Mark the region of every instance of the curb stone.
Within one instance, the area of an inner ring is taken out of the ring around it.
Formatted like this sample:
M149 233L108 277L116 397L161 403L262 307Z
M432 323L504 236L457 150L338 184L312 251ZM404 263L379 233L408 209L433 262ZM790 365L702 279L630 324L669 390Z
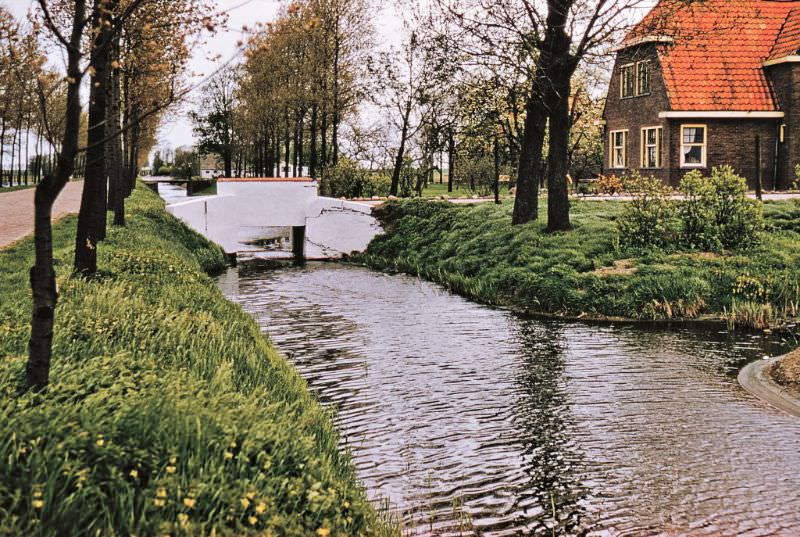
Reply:
M793 416L800 417L800 399L772 379L770 373L771 367L784 357L780 356L774 358L758 360L745 366L738 375L738 380L741 386L751 394L777 408Z

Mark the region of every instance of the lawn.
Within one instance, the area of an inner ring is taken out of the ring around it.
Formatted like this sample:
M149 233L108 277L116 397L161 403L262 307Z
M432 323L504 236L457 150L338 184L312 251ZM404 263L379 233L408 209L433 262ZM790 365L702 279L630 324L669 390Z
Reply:
M572 202L572 232L553 234L545 233L542 220L518 227L510 226L512 203L459 206L449 203L412 200L389 203L377 212L388 232L376 238L360 259L372 268L413 273L442 284L452 290L482 302L526 312L577 318L619 318L639 320L724 319L735 325L762 328L780 326L797 318L800 299L800 204L794 201L767 203L764 210L768 231L761 234L759 245L743 251L705 252L676 249L628 249L621 247L617 226L624 202ZM544 201L540 213L546 215Z
M393 532L376 514L355 477L348 455L338 451L338 438L330 419L293 367L275 350L250 317L224 298L206 273L223 268L223 252L167 214L160 199L141 185L128 203L128 228L109 227L109 238L99 246L101 274L89 281L70 276L76 220L69 216L56 225L54 240L60 299L56 314L53 367L50 388L41 395L22 391L31 302L26 275L34 253L31 239L0 251L0 533L4 535L332 535L384 535Z
M444 178L444 183L438 183L438 174L435 174L435 183L430 183L427 188L423 189L422 194L422 198L437 198L444 195L454 198L461 197L472 197L478 193L469 189L468 185L462 185L458 186L454 185L453 192L448 192L447 177ZM505 197L509 196L507 184L501 184L501 189L500 191L501 197ZM493 196L493 191L488 195Z

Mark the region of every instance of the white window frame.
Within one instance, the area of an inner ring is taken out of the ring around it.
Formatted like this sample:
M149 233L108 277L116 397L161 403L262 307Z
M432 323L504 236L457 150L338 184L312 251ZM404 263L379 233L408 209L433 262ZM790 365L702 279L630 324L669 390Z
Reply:
M651 91L652 77L651 64L650 60L644 60L636 63L636 69L635 92L637 96L642 96L649 95ZM642 82L641 71L641 65L647 65L647 91L643 91L641 86Z
M708 135L709 133L707 124L682 124L680 128L680 164L681 168L707 168L708 146ZM704 132L703 140L703 144L693 143L688 144L684 142L684 130L687 128L702 128ZM701 163L685 163L685 147L702 147L701 159Z
M643 127L641 130L641 135L640 168L645 169L660 169L663 167L662 158L662 152L663 126L653 126ZM655 146L656 152L656 161L654 166L648 166L649 162L647 163L648 149ZM648 144L647 132L656 130L656 140L655 145L651 144Z
M626 169L628 162L628 135L629 131L626 129L621 130L614 130L609 132L609 146L610 150L609 159L609 169ZM615 158L616 156L616 150L621 148L623 161L621 166L618 166ZM616 134L622 134L622 145L616 145Z
M628 63L630 64L625 64L620 67L620 99L628 99L636 97L637 87L637 76L636 69L637 71L636 63ZM629 95L625 95L626 81L625 73L629 68L632 81L632 93Z

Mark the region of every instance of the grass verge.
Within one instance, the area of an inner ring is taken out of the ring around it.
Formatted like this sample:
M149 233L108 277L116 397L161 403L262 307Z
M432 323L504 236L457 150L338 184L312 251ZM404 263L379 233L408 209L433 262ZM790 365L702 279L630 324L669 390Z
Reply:
M391 534L392 528L381 521L357 483L349 457L337 449L338 438L327 413L309 393L303 380L260 333L256 324L240 308L225 300L206 273L223 267L223 252L165 213L162 202L146 188L137 189L130 201L128 228L109 228L108 240L100 246L101 275L89 281L69 276L76 220L68 216L54 227L60 301L57 311L51 386L45 394L21 393L31 302L26 275L34 255L30 238L0 252L0 499L0 535L262 535L315 536Z
M547 234L541 221L522 226L510 226L512 203L467 206L414 200L386 204L376 212L388 232L373 241L365 254L357 258L373 268L413 273L437 282L458 293L489 304L532 313L596 319L621 318L638 320L727 319L730 324L758 328L774 327L797 319L800 308L800 204L790 201L765 204L765 216L769 230L757 246L749 250L717 253L670 250L622 250L616 226L624 202L573 202L572 219L575 228L568 233Z

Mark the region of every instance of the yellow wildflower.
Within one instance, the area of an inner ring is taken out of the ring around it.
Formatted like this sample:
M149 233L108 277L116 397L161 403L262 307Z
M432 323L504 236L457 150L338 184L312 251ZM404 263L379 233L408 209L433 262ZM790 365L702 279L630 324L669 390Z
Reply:
M245 497L244 497L242 498L241 498L240 502L243 509L247 509L249 507L250 503L249 499Z
M157 498L153 500L153 504L157 507L162 507L166 504L165 503L164 499L158 498Z
M233 458L233 454L231 452L227 451L225 451L224 454L224 458L227 460L229 460Z
M183 499L183 503L187 508L191 509L195 507L196 501L194 498L190 498L188 497Z
M177 461L177 457L173 456L171 456L169 461L171 465L175 465Z
M162 498L166 498L167 496L167 492L165 488L162 487L158 489L157 493L157 497Z
M251 492L253 491L246 493L246 497L251 500L254 499L255 496L255 492Z
M98 437L96 441L96 445L99 447L103 447L105 443L105 441L103 437L103 435L98 435Z
M258 519L254 516L250 516L248 519L249 523L254 526L258 523Z
M346 500L345 500L343 504L344 508L347 509L350 507L350 502Z
M327 528L323 527L318 529L316 533L320 537L329 537L331 531Z
M174 466L167 466L166 468L166 472L170 474L174 474L176 470L176 467Z
M137 479L138 477L138 472L136 469L132 469L129 473L130 477L134 478L132 479Z
M177 517L181 525L185 525L188 521L188 515L184 513L179 513Z
M267 506L265 502L262 502L258 503L255 509L255 510L257 514L261 514L265 512L267 508Z
M32 502L32 506L36 509L42 509L44 505L44 503L42 500L38 499L37 499Z

